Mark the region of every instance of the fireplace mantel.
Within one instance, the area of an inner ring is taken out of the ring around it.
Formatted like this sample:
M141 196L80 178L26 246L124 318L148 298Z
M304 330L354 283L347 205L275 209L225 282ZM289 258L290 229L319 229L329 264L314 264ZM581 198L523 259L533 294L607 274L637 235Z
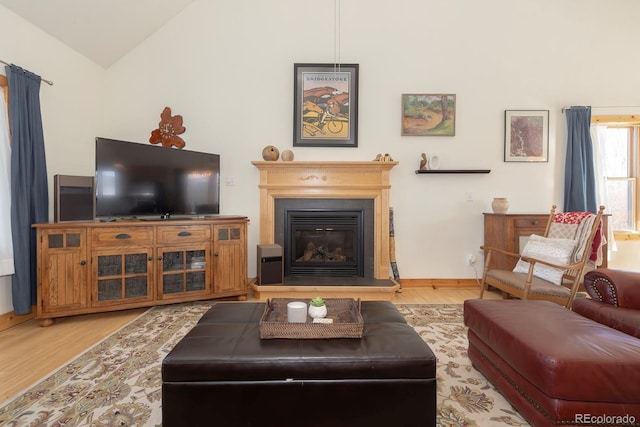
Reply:
M390 279L389 232L389 212L390 170L399 162L357 161L256 161L252 162L260 171L259 187L260 191L260 244L274 244L274 226L275 198L317 198L374 199L374 278L379 279Z

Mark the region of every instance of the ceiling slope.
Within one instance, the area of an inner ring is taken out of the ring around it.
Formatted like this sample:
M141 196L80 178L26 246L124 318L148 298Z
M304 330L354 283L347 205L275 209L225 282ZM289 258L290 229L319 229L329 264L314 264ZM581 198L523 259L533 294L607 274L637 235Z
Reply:
M10 10L104 68L109 68L112 64L125 55L179 13L194 0L111 0L107 1L83 0L0 0L0 4Z

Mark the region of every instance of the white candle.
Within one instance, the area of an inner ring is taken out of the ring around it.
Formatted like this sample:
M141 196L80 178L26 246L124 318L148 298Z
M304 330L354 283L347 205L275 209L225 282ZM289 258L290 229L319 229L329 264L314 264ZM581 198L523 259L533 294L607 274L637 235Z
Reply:
M288 322L293 323L305 323L307 319L307 304L303 302L298 301L294 301L287 304L287 308Z

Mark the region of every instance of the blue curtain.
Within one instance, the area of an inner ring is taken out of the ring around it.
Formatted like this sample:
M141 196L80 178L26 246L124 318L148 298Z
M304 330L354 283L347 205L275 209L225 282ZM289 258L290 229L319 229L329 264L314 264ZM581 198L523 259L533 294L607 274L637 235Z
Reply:
M6 67L9 92L9 112L12 135L11 143L11 224L13 243L15 273L12 277L12 300L15 314L26 314L31 312L31 307L36 304L36 234L31 224L48 221L48 188L43 131L42 125L39 94L41 77L12 64Z
M573 106L569 109L565 110L568 133L565 167L564 200L564 212L574 211L597 212L595 177L592 142L590 134L591 114L591 107Z

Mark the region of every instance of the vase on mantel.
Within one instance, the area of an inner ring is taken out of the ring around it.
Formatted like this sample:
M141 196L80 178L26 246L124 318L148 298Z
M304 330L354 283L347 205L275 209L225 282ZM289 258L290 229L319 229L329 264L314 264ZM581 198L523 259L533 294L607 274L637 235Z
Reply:
M509 203L507 198L494 198L491 204L492 209L494 213L501 214L506 214L508 210L509 206Z

